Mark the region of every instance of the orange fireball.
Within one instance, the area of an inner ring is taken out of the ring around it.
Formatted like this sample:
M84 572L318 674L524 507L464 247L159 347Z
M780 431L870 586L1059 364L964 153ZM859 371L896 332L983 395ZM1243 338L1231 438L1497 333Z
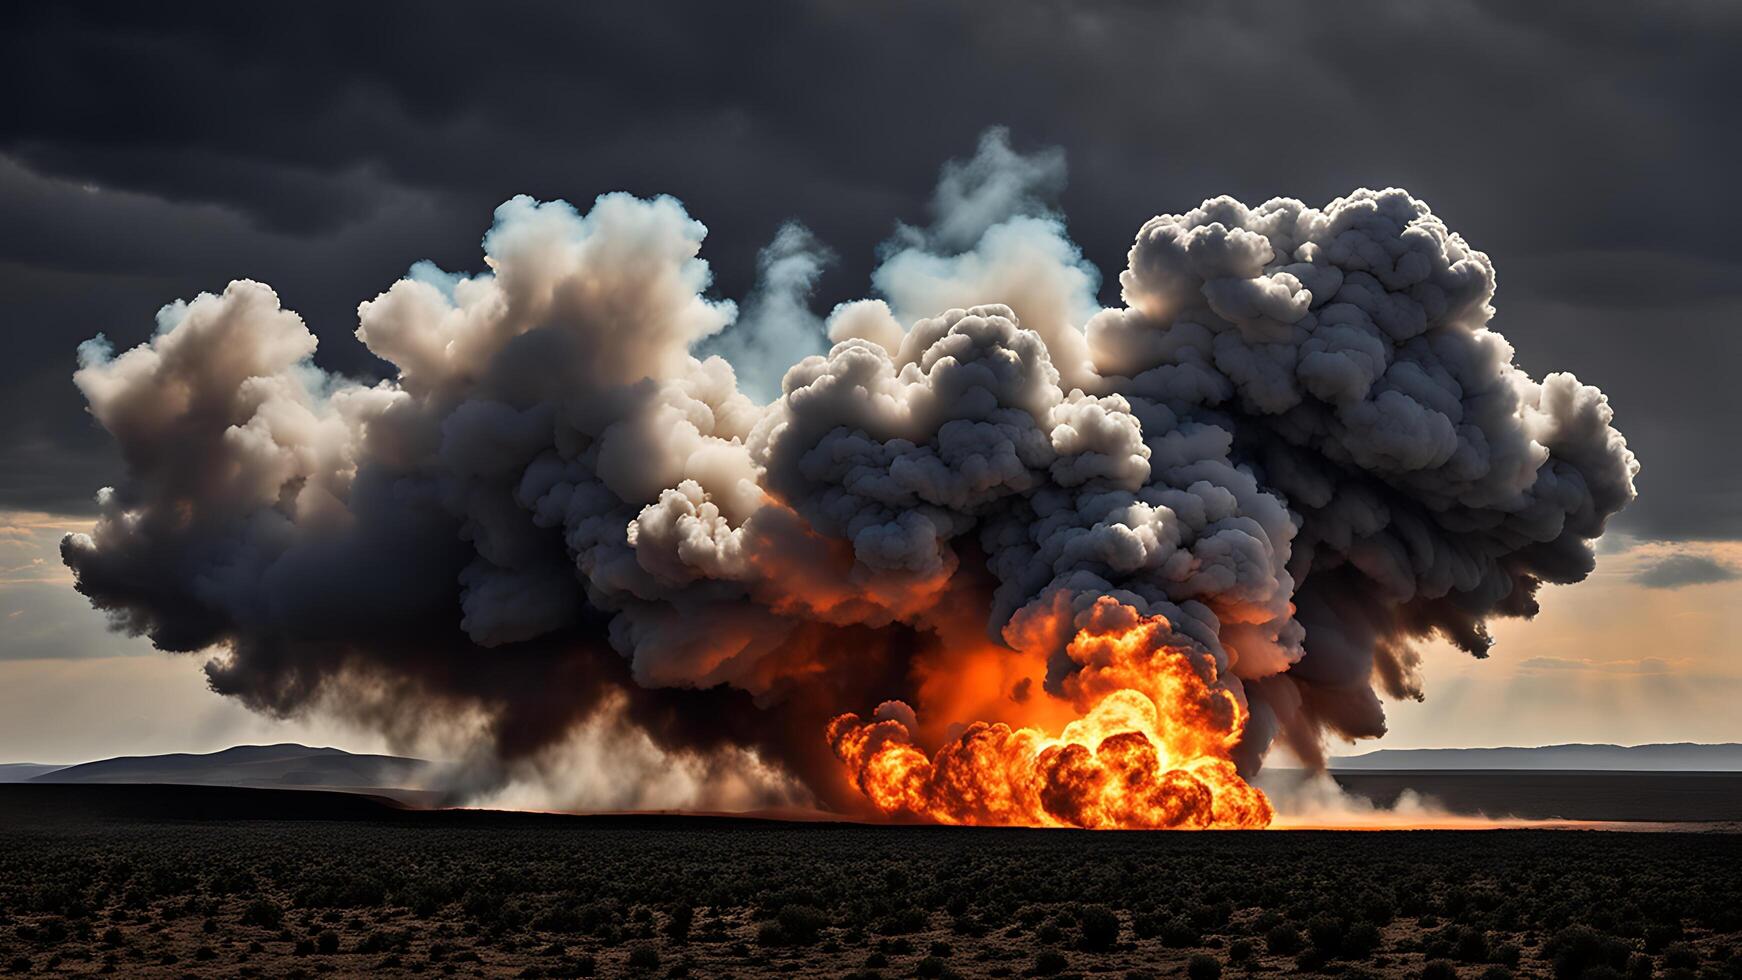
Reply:
M913 743L914 715L904 704L887 704L870 721L850 713L835 718L828 728L829 741L865 797L883 813L957 824L1143 829L1256 828L1266 826L1274 815L1266 796L1241 778L1229 756L1244 730L1246 712L1234 693L1221 685L1213 659L1178 643L1165 617L1149 616L1104 596L1082 615L1066 651L1078 668L1063 681L1062 693L1080 713L1054 736L1036 727L975 721L929 756Z

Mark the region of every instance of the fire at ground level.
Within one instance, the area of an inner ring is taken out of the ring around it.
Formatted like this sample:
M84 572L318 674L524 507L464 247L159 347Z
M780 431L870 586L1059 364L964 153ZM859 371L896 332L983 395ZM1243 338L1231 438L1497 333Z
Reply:
M950 824L1101 829L1255 829L1269 825L1274 815L1268 798L1244 779L1232 759L1245 731L1248 710L1237 689L1226 686L1214 659L1197 654L1180 640L1164 616L1144 616L1123 603L1104 596L1072 621L1062 603L1048 617L1059 625L1030 624L1018 632L1063 632L1070 638L1064 649L1075 670L1060 683L1059 697L991 697L981 701L982 710L995 703L1002 718L958 722L931 756L913 742L920 717L904 702L884 703L870 720L844 713L829 724L827 740L873 809L888 816ZM1065 705L1069 720L1053 730L1042 726Z

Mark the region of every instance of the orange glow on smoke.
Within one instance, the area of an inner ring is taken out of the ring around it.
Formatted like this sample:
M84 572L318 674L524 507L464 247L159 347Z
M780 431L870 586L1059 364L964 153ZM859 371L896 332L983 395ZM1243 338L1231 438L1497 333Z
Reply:
M1274 816L1268 798L1239 775L1229 756L1244 730L1247 712L1233 693L1219 685L1213 659L1176 644L1166 619L1146 616L1106 596L1079 618L1067 651L1079 668L1063 682L1062 699L1036 689L1029 696L1031 718L1053 715L1061 704L1073 708L1075 717L1060 727L976 720L930 756L914 744L918 722L905 705L886 706L871 720L850 713L835 718L827 730L830 743L869 802L886 815L960 824L1146 829L1259 828ZM966 687L991 670L978 655L966 661L974 668L957 679Z

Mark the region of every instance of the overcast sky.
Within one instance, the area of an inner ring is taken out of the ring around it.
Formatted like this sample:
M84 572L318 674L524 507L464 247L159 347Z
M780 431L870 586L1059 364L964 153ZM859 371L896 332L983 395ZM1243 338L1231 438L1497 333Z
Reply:
M800 220L838 255L817 292L818 310L866 294L876 248L898 221L922 222L940 162L969 155L987 126L1006 125L1018 150L1063 149L1071 174L1061 205L1111 304L1133 233L1143 220L1225 192L1252 203L1282 194L1320 205L1358 186L1405 186L1495 261L1499 278L1496 321L1532 375L1566 369L1607 392L1643 469L1605 565L1587 586L1547 593L1542 621L1505 624L1493 662L1447 653L1429 662L1429 703L1397 709L1394 745L1742 737L1736 713L1680 710L1691 684L1705 697L1739 690L1731 637L1705 620L1740 598L1731 543L1742 537L1742 476L1735 372L1742 347L1742 241L1729 228L1742 205L1734 172L1742 141L1734 94L1742 89L1742 6L1710 2L1345 4L926 3L415 5L303 4L279 16L248 5L33 5L10 12L0 48L0 337L0 617L0 757L69 759L131 748L212 747L238 737L347 735L269 725L201 690L196 660L140 657L145 642L106 636L53 558L54 537L91 514L93 492L119 475L119 462L70 382L78 343L102 332L122 349L150 337L158 307L245 276L270 283L321 339L321 365L364 377L385 369L352 339L357 307L423 257L451 269L475 269L490 208L516 193L586 202L605 190L674 194L710 229L705 247L719 296L742 298L754 279L756 253L788 218ZM102 698L53 712L55 682L102 661L117 700L148 674L167 692L125 734L94 727ZM1559 697L1560 708L1523 719L1482 694L1520 676ZM1597 613L1645 617L1671 628L1629 631Z

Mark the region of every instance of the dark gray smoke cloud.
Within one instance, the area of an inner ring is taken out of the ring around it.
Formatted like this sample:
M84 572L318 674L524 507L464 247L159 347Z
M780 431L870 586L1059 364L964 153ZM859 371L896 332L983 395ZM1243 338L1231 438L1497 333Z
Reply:
M821 733L829 715L899 698L926 714L915 667L971 630L1048 657L1042 697L1059 694L1084 667L1047 624L1083 624L1104 596L1170 623L1175 637L1251 714L1237 759L1251 772L1278 738L1317 761L1326 735L1369 738L1385 731L1379 694L1420 697L1414 644L1435 634L1483 657L1490 617L1533 615L1539 586L1585 578L1606 519L1632 499L1636 465L1600 391L1567 374L1528 378L1490 322L1494 267L1405 190L1359 190L1320 207L1280 198L1253 208L1225 196L1142 223L1120 278L1124 306L1098 307L1099 272L1083 260L1052 203L1066 176L1058 155L1023 156L992 132L973 159L946 167L929 228L898 230L872 280L878 296L814 317L803 301L826 252L799 229L781 232L738 327L734 304L710 297L702 228L675 199L604 195L587 210L518 197L498 208L481 275L448 274L426 263L359 308L356 338L397 372L383 383L353 382L314 366L315 337L267 286L247 280L165 309L150 343L120 354L89 343L75 380L125 458L128 479L102 494L97 528L62 545L81 589L121 627L172 651L219 650L207 669L214 689L275 713L326 706L411 738L433 718L468 717L496 760L533 759L602 712L686 759L755 758L833 805L848 799ZM745 395L732 362L766 377L770 355L796 354L767 405Z

